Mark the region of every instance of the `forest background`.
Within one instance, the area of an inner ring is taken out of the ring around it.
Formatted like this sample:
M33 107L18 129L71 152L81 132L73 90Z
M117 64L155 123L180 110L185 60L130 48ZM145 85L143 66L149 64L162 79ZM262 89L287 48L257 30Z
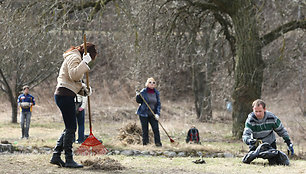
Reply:
M54 120L60 120L60 113L54 102L53 93L55 89L58 70L63 60L62 55L65 50L82 43L82 34L87 33L87 40L96 44L99 54L90 73L90 82L95 94L91 97L94 118L102 122L110 118L114 121L138 119L134 113L137 107L135 100L135 91L143 88L147 77L154 77L157 81L163 106L161 119L167 125L175 121L182 121L186 123L186 129L197 122L208 123L224 122L231 125L232 136L237 139L241 137L244 121L251 109L251 102L257 98L261 98L267 102L268 109L280 117L296 144L305 143L306 139L304 135L306 125L305 72L306 63L305 54L305 1L299 0L267 1L243 1L238 0L229 2L221 0L194 1L186 0L178 1L162 0L144 1L140 0L122 1L117 0L39 1L33 0L29 2L21 0L12 1L2 0L0 13L1 39L0 48L2 55L0 66L0 76L2 102L1 113L3 119L14 123L18 122L17 98L23 85L30 85L31 93L35 96L37 103L32 116L39 115L39 119L48 119L51 115ZM225 107L227 100L233 102L233 112L228 113Z

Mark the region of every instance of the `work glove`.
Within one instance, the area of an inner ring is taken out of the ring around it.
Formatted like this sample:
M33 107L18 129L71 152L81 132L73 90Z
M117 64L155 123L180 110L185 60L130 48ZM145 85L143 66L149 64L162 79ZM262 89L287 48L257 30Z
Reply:
M89 90L86 86L85 91L85 96L91 96L92 92L92 89L89 85Z
M143 102L143 100L141 96L140 97L141 92L136 90L135 93L136 91L136 102L140 104L144 103Z
M256 143L256 139L248 139L246 143L248 145L255 145Z
M159 116L160 115L156 114L154 116L157 121L159 120Z
M92 89L90 86L88 91L88 89L86 85L87 84L82 83L82 85L81 89L78 94L82 95L83 96L90 96L92 93Z
M285 142L287 144L288 148L287 147L288 156L291 152L291 155L294 155L294 152L293 145L290 140L291 139L286 139Z
M293 145L291 142L288 146L288 150L287 151L289 156L291 154L293 157L294 153Z
M91 58L89 53L86 54L86 56L84 52L83 56L83 60L87 65L90 61L91 63L92 58Z

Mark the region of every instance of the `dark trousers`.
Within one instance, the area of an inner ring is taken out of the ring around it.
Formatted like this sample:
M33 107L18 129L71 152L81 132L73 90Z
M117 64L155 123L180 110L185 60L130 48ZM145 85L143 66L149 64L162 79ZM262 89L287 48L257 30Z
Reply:
M63 96L55 95L55 101L57 105L61 111L65 126L65 130L64 131L57 142L56 146L54 149L54 157L59 157L63 149L65 152L65 157L66 161L65 166L68 167L78 167L78 163L77 165L73 160L73 153L72 146L75 139L76 124L76 114L74 98L73 96ZM59 161L55 161L55 163L62 163L61 160L57 159Z
M84 122L85 118L84 119L85 115L85 110L81 110L83 111L79 111L76 115L77 120L78 132L78 137L77 141L80 143L81 141L81 144L84 140L84 131L85 127L84 124L85 120Z
M145 145L149 143L148 126L149 122L151 126L154 134L154 138L155 144L161 144L160 137L158 121L153 117L155 116L149 115L150 116L146 117L139 116L142 128L143 145Z
M65 126L65 129L68 129L76 131L76 127L77 127L76 123L75 106L74 97L72 96L63 96L55 95L55 101L57 105L61 111Z
M255 151L257 147L258 146L250 145L249 146L249 151ZM272 144L271 142L271 146L275 149L277 149L276 142L275 140Z

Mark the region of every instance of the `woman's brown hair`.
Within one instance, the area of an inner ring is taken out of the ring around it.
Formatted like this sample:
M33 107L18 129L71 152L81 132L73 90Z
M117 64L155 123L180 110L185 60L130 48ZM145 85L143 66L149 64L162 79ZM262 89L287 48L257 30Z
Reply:
M90 42L85 43L87 44L87 51L90 55L92 59L92 60L96 60L95 59L97 55L97 51L94 44ZM76 47L73 46L64 52L66 53L75 49L76 49L80 52L81 56L83 56L84 50L84 44L82 44Z

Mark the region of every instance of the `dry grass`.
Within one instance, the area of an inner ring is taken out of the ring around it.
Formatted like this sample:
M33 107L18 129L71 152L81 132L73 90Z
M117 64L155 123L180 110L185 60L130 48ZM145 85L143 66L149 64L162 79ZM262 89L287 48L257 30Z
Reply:
M231 134L231 123L230 114L222 110L214 111L214 120L210 123L201 123L196 120L195 112L191 101L186 100L174 103L163 99L163 108L161 118L161 122L170 135L179 145L171 144L169 139L161 128L160 130L163 147L156 148L153 144L146 146L135 144L122 143L118 138L120 134L120 129L124 128L127 124L134 124L140 127L140 122L138 117L135 112L138 105L134 102L134 94L129 94L126 90L120 93L107 94L102 92L97 92L97 95L92 96L92 107L93 133L98 139L102 139L104 144L107 148L120 149L154 150L159 151L171 150L178 151L228 152L238 156L244 155L249 148L239 140L232 139ZM257 160L250 166L241 163L241 158L233 158L227 159L213 158L205 159L207 164L199 165L192 163L195 158L180 158L144 157L110 156L126 168L118 173L256 173L303 173L305 164L305 161L293 160L290 167L276 166L266 166L267 161ZM7 140L15 145L35 146L40 147L44 146L53 147L64 127L61 115L53 100L52 94L46 94L37 98L37 104L34 108L30 131L30 140L20 140L20 128L19 124L11 124L10 111L2 109L0 115L0 140ZM49 164L48 162L51 155L41 154L13 154L9 155L0 155L0 160L4 162L0 164L1 173L18 173L22 171L26 173L85 173L96 173L97 171L88 170L88 168L72 170L57 167ZM268 103L272 103L268 109L278 115L288 130L291 136L295 145L295 150L298 155L305 154L305 149L306 143L303 135L299 130L299 125L306 125L306 121L303 118L299 117L298 110L293 104L287 103L283 100L277 101L267 100ZM191 145L184 143L188 129L194 124L199 130L202 145ZM278 148L283 151L286 151L286 146L279 137L278 139ZM89 159L90 157L76 156L77 161ZM289 113L287 107L278 108L278 105L287 105L291 108ZM85 123L85 134L89 133L88 126L88 122ZM42 102L42 98L49 98L49 100ZM75 149L79 145L74 145Z
M169 134L180 145L174 146L171 144L169 139L160 127L160 131L163 147L157 149L168 150L187 150L192 149L216 152L229 152L234 154L245 153L248 148L239 140L233 140L231 136L231 127L230 114L222 110L214 111L214 121L210 123L202 123L197 121L192 105L187 100L173 103L169 101L164 101L161 118L161 122ZM136 143L135 145L129 145L123 143L118 140L118 136L120 136L120 129L124 128L128 123L140 126L140 122L138 117L135 112L138 105L134 101L134 97L129 95L125 92L121 92L119 96L115 97L104 93L99 93L92 97L92 107L93 133L95 137L103 140L103 144L110 148L123 149L156 149L153 145L144 147ZM53 147L57 139L64 128L64 126L60 112L53 101L49 96L49 100L45 100L44 103L37 102L32 116L29 140L20 140L20 128L19 124L14 124L10 123L10 112L4 110L0 115L0 140L7 140L18 145L45 146ZM283 121L293 139L297 154L304 154L306 144L301 135L294 134L296 127L290 119L283 116L286 108L276 109L278 105L271 105L269 109L277 114ZM199 129L202 145L186 145L185 140L188 130L193 124ZM284 143L277 143L280 150L286 151L286 147ZM87 117L86 119L85 133L89 134ZM291 109L290 115L298 111ZM283 142L279 137L277 142ZM104 100L97 100L103 96ZM125 101L119 99L125 97ZM306 122L300 122L300 124L306 124ZM270 104L275 102L268 101ZM109 100L113 102L106 102Z
M205 158L206 164L195 164L191 162L199 158L175 158L153 157L138 157L114 156L109 157L101 156L90 157L86 156L76 156L75 160L79 162L82 161L98 161L103 162L107 161L110 165L106 168L100 166L92 170L92 164L81 169L74 169L60 168L54 165L49 164L50 155L41 154L37 155L31 154L20 154L18 155L0 155L1 165L0 163L1 173L11 174L16 173L34 174L47 173L71 173L76 174L87 173L120 173L124 174L135 173L162 173L166 174L179 173L187 173L198 174L196 173L219 174L223 173L230 174L261 173L277 174L282 173L300 174L305 172L304 167L305 169L306 162L301 160L291 161L290 166L269 166L266 160L255 159L255 162L249 165L242 163L240 158ZM112 171L110 172L109 169L113 169L117 166L122 166L121 170Z

